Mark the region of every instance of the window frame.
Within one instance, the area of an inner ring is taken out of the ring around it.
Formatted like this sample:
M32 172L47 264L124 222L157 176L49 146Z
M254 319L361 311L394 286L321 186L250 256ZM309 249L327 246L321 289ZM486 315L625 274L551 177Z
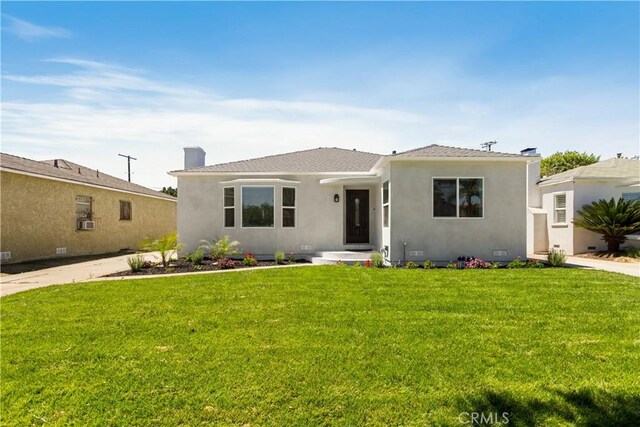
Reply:
M80 226L80 221L95 221L94 216L94 209L93 211L94 203L94 199L92 196L76 195L74 199L75 204L76 218L76 230L84 230ZM85 205L89 204L89 211L86 217L81 219L77 215L81 212L78 212L78 204L80 203ZM85 198L89 200L88 204L84 202L79 202L78 198Z
M223 228L232 229L236 228L236 216L235 212L236 204L236 197L235 186L224 186L223 189L222 201L223 213L222 220L223 224ZM225 206L226 198L225 193L226 189L233 189L233 206ZM233 226L227 226L226 221L226 212L229 208L233 210Z
M297 228L298 223L297 212L297 202L298 200L297 187L291 186L281 186L281 216L280 220L281 228L286 229L293 229ZM284 189L294 189L294 206L284 206ZM284 209L294 209L294 226L284 226ZM275 224L275 217L274 222Z
M389 228L390 224L390 199L391 191L390 193L391 186L390 179L383 182L381 187L382 195L381 199L382 201L382 222L383 228ZM387 198L386 203L384 198L385 192L385 183L387 187Z
M481 220L485 219L486 203L485 205L486 195L485 178L478 176L432 176L431 195L431 205L432 209L431 214L432 219L440 219L449 220L453 219L462 220ZM477 179L481 180L482 186L482 216L475 217L465 216L464 217L460 216L460 204L459 200L460 190L460 179ZM456 216L435 216L435 203L434 192L435 188L434 181L437 180L456 180Z
M276 228L276 211L277 213L276 204L275 191L276 185L241 185L240 200L241 201L240 206L240 228L245 229L264 229L268 230ZM274 214L273 222L273 226L249 226L245 227L243 219L244 215L244 210L243 195L244 188L271 188L273 195L273 216Z
M131 222L133 217L132 212L132 202L129 200L119 200L120 210L120 217L119 221L127 221ZM123 203L127 203L129 206L129 218L126 218L126 219L122 217L123 209L122 210Z
M567 193L565 192L553 193L553 212L554 220L553 225L567 225L567 210L568 212L567 205ZM557 200L558 196L564 196L564 208L557 208ZM564 211L565 218L563 222L558 221L557 211Z

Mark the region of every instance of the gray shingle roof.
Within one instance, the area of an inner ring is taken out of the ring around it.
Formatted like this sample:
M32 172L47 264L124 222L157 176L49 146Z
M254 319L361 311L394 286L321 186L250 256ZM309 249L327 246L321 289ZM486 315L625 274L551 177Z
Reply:
M465 157L513 157L517 158L526 157L537 157L535 156L524 156L520 154L505 153L492 151L484 151L482 150L445 146L434 144L414 149L403 152L393 155L393 157Z
M85 184L89 184L116 190L121 190L144 195L157 197L175 201L177 199L171 196L106 174L66 160L61 159L41 161L37 161L4 153L0 153L0 166L4 169L30 173L44 177L58 178Z
M589 165L576 168L544 178L539 182L542 184L550 184L567 181L573 179L605 179L627 181L640 181L640 160L614 158Z
M368 172L382 156L378 154L338 148L317 148L312 149L239 161L188 169L185 171L194 172L224 172L247 173L270 173L275 172L298 173L362 172Z

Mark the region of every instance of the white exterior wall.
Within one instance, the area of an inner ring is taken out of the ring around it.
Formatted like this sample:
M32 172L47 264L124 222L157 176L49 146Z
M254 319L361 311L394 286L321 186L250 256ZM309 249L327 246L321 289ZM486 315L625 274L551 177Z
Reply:
M526 257L527 207L527 164L523 161L392 161L390 170L391 192L391 235L390 256L392 261L402 260L406 242L406 260L421 261L425 259L441 262L454 260L461 256L474 256L489 260L505 261L518 257ZM433 218L432 177L484 177L484 218ZM494 250L506 250L508 255L500 257L492 255ZM422 251L422 255L410 256L410 251Z
M178 181L179 192L178 205L178 232L180 241L185 244L183 251L190 252L198 247L202 239L212 240L227 235L232 239L241 242L243 251L250 251L260 257L272 257L275 251L293 252L297 254L312 254L317 251L342 250L349 247L345 242L345 189L368 189L370 197L369 205L370 217L370 243L373 248L378 248L380 244L379 238L381 225L379 202L380 185L374 184L359 185L353 184L346 186L340 184L320 185L319 180L328 176L301 175L277 176L277 178L301 182L297 184L270 182L247 182L231 184L222 184L222 182L241 178L248 179L257 177L235 175L179 176ZM275 189L274 228L242 228L241 223L241 189L242 185L247 186L273 185ZM282 228L282 206L281 199L283 187L296 187L296 228ZM235 187L235 228L223 228L223 187ZM340 199L339 203L334 202L334 194L339 194ZM262 175L259 179L267 178Z
M527 202L529 207L539 208L542 206L541 193L537 183L540 179L540 173L541 167L540 160L531 162L527 166ZM536 242L535 229L541 222L540 217L536 220L534 214L528 210L527 213L527 253L532 254L537 251Z
M574 226L572 222L574 217L574 186L572 182L567 182L550 186L540 187L542 195L542 207L547 213L547 231L549 246L551 248L564 251L568 255L574 255L573 238ZM555 194L566 194L566 222L561 224L555 223L554 202Z

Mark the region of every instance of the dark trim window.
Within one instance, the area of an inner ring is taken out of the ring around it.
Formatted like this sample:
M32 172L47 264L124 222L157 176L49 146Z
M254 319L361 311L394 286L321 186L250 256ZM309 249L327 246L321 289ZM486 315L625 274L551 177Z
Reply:
M383 183L382 190L382 195L383 217L383 227L389 227L389 189L390 183L388 180Z
M226 187L223 189L224 219L224 227L231 228L235 227L235 187Z
M282 187L282 227L287 228L294 228L296 225L296 188L292 187Z
M131 221L132 219L132 206L130 201L125 201L121 200L120 203L120 220L123 221Z
M433 178L433 216L443 218L482 218L484 213L483 207L484 193L483 178Z
M274 186L242 186L242 227L247 227L270 228L274 227Z

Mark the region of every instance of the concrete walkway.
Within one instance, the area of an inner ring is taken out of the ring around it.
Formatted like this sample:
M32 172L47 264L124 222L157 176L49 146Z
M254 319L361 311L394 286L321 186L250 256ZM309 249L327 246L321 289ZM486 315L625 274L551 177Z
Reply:
M84 282L101 276L118 272L128 270L127 259L131 254L116 257L112 257L49 268L24 273L9 275L4 275L0 277L0 296L8 295L27 290L60 284ZM143 256L148 260L157 262L161 259L157 253L144 253Z
M640 277L640 263L627 263L592 259L573 256L567 256L567 266L580 268L600 270L605 271ZM546 256L544 255L535 254L527 257L533 259L537 259L546 261Z

